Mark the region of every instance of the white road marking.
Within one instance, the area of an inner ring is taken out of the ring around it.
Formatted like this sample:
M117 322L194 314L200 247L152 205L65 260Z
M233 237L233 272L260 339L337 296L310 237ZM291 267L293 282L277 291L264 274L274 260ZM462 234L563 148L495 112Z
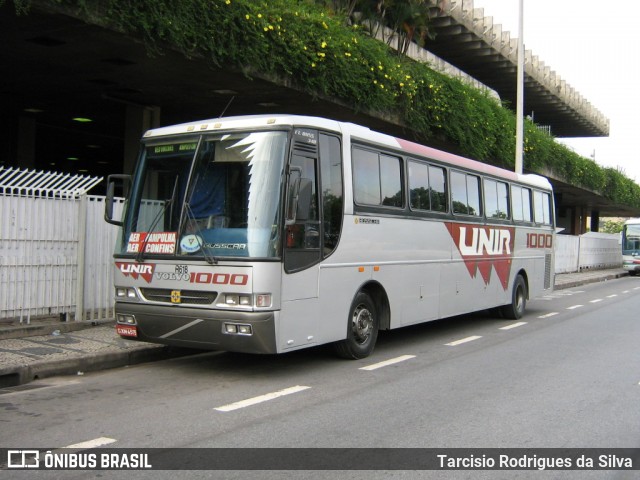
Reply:
M476 340L482 338L482 336L471 336L462 339L445 344L447 346L456 346Z
M415 355L405 355L398 357L394 358L374 364L367 366L359 368L359 370L363 370L370 371L385 367L391 365L399 363L410 359L415 358Z
M591 300L590 303L597 303L603 301L603 299L593 299L595 300Z
M527 324L527 322L516 322L518 323L511 324L500 328L500 330L508 330L522 326Z
M634 287L633 290L637 290L640 289L640 287Z
M96 448L105 445L113 443L118 440L106 437L100 437L95 439L70 445L62 448L75 449L85 449Z
M543 315L537 317L537 318L542 319L543 319L547 318L552 317L559 314L559 312L550 312L550 313Z
M223 412L228 412L254 405L278 398L284 396L300 392L312 388L308 386L294 386L278 391L255 397L219 407L215 408L215 410Z
M629 293L629 290L626 290L621 293L625 294Z
M583 307L583 305L574 305L570 307L567 307L567 310L571 310Z
M613 298L619 296L616 294L611 294L613 295L608 295L607 298Z

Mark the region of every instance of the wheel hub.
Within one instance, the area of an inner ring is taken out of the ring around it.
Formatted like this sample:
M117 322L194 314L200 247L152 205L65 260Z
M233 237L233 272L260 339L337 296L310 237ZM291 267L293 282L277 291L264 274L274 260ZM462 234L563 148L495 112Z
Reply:
M363 306L359 306L355 311L353 317L353 332L356 339L359 343L364 343L370 335L373 327L373 318L371 312Z

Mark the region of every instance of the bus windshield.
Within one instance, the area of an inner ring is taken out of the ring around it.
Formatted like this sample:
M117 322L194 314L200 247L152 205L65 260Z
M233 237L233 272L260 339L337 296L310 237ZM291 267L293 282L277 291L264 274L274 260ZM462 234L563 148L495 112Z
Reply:
M634 253L640 254L640 223L635 224L628 224L624 226L623 235L623 246L622 244L623 255L631 255Z
M144 147L125 213L122 243L115 249L118 254L136 254L139 260L150 255L202 257L213 264L220 257L257 258L274 257L278 256L281 187L288 132L270 131L185 137L184 139L149 143Z

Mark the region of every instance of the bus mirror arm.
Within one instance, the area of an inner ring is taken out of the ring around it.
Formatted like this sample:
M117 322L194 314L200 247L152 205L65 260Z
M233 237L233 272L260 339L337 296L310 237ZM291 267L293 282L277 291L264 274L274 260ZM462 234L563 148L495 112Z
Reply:
M117 180L123 183L123 189L126 189L130 183L131 179L130 175L115 174L107 176L107 191L105 199L105 208L104 217L105 221L113 225L120 226L124 225L122 221L113 219L113 213L115 194L115 185Z

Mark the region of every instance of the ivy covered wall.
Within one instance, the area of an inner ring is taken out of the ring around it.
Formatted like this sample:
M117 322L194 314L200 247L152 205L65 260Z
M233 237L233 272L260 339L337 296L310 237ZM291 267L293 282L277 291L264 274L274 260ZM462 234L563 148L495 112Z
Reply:
M312 94L334 97L356 109L393 113L415 132L418 140L428 143L430 138L441 136L456 144L466 156L513 170L515 151L515 115L483 92L390 50L384 43L374 40L358 25L349 26L342 15L331 13L312 0L135 0L45 0L51 3L74 9L82 19L144 39L150 51L157 53L170 46L189 56L204 58L219 67L231 65L250 74L288 76L296 85ZM615 169L600 167L592 160L579 156L527 121L525 125L524 170L550 175L571 184L597 192L616 203L640 208L640 186ZM15 0L15 6L20 13L28 12L30 0Z

